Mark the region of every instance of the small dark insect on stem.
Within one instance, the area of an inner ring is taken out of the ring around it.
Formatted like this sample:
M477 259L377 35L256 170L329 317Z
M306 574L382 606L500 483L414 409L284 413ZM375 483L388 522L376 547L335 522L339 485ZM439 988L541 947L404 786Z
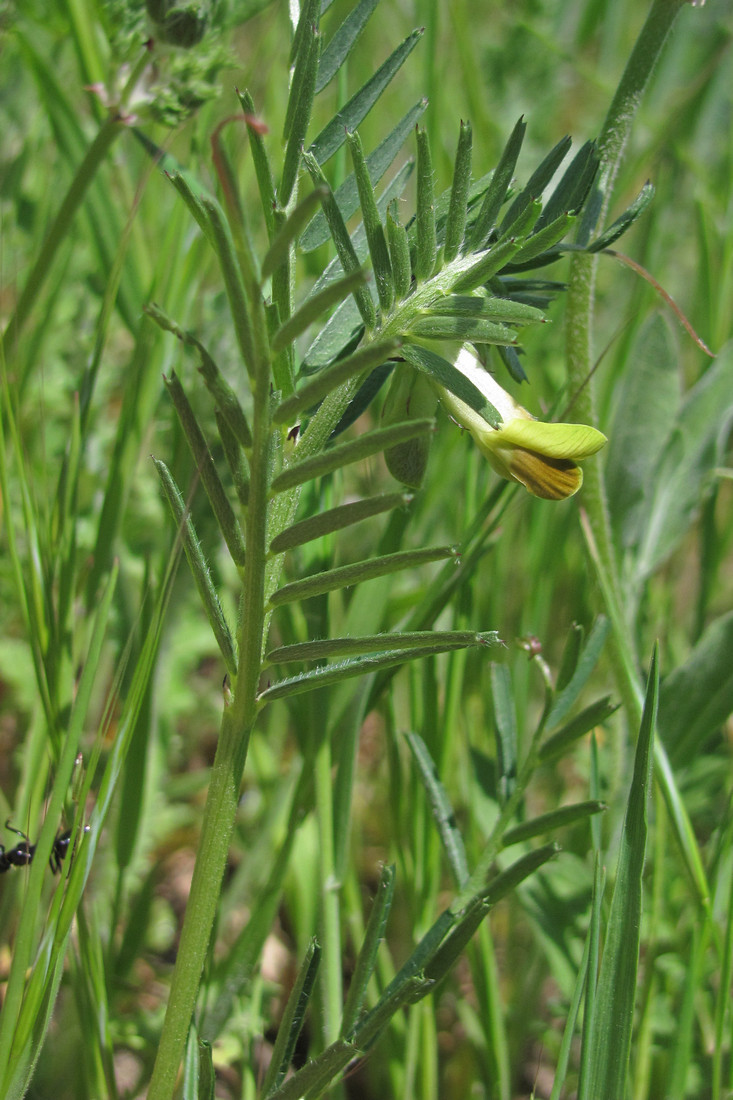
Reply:
M6 829L21 837L21 842L8 850L0 843L0 873L6 873L12 866L19 867L28 866L33 860L37 846L30 843L29 837L20 830L12 826L9 818L5 825ZM71 829L56 836L49 861L49 865L53 874L60 873L71 842ZM89 826L84 826L84 831L88 832Z

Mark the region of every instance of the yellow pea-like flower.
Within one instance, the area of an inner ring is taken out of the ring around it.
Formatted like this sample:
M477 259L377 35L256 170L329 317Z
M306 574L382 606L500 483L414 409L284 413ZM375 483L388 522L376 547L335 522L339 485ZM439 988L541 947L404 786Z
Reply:
M452 348L447 355L445 346L440 347L440 354L451 362L486 398L497 410L503 423L497 428L491 427L473 408L440 386L440 398L445 409L458 423L469 431L481 450L501 477L519 482L532 494L543 499L556 500L565 499L578 491L582 484L583 474L578 462L598 452L608 440L595 428L580 424L539 422L494 380L493 376L480 364L471 346L463 345Z

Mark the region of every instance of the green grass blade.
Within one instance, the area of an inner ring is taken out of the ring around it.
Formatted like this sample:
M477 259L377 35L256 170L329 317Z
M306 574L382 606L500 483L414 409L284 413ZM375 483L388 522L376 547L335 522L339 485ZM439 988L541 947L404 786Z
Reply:
M463 839L457 825L455 812L444 786L439 779L435 764L424 741L417 733L409 732L405 735L412 752L431 810L455 884L460 887L468 877L468 866Z
M650 668L643 714L638 740L613 894L606 932L597 992L592 1036L593 1054L590 1066L588 1097L621 1097L625 1095L630 1052L638 967L642 902L642 880L646 850L647 824L647 805L651 783L653 755L652 748L658 701L659 685L658 655L655 647Z

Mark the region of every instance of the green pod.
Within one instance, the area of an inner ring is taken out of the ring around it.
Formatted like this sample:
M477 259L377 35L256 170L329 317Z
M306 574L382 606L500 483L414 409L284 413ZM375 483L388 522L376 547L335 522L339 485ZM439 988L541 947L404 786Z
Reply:
M382 422L384 426L412 419L434 416L438 401L434 388L425 376L408 366L396 366L382 412ZM392 476L406 486L417 489L421 486L427 467L432 439L430 434L425 434L395 445L385 450L385 461Z

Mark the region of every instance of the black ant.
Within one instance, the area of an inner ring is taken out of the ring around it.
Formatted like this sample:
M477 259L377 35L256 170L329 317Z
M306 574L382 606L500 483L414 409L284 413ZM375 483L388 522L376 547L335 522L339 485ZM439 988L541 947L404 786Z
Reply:
M29 865L33 860L37 845L31 844L27 835L11 825L9 818L5 825L6 829L21 837L21 842L7 851L4 846L0 843L0 873L5 873L13 866L20 867ZM66 856L71 842L71 830L67 830L55 838L49 862L52 873L56 874L61 872L62 863ZM84 832L88 831L89 826L85 826Z

